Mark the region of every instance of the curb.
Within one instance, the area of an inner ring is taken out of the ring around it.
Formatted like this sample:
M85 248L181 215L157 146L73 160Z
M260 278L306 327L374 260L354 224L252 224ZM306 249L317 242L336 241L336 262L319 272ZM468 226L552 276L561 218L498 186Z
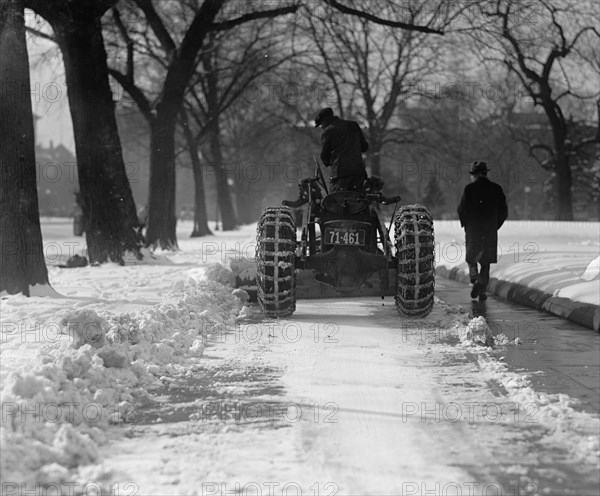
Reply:
M488 287L488 291L501 298L535 309L548 312L600 332L600 307L592 304L574 301L567 298L557 297L537 289L491 277ZM469 276L457 267L449 268L445 266L436 266L436 275L441 275L449 279L470 285Z

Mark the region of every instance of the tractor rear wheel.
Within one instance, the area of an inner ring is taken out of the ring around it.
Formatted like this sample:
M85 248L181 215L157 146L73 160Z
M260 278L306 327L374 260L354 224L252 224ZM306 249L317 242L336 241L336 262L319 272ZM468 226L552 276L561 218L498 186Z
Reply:
M397 266L396 289L395 301L399 314L411 317L424 317L431 312L434 300L435 266L433 220L428 210L423 205L411 205L401 207L394 220Z
M287 207L271 207L264 211L259 221L257 229L256 261L257 267L257 295L259 304L266 316L271 317L286 317L292 315L296 308L296 277L295 266L296 236L296 225L293 211Z

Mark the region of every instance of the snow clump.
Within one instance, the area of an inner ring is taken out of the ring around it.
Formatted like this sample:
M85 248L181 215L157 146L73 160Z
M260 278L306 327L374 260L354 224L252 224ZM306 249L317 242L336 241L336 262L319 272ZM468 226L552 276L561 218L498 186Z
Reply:
M463 327L460 331L459 337L462 343L468 345L476 344L486 346L492 346L494 342L492 332L484 317L480 316L471 320L466 327Z

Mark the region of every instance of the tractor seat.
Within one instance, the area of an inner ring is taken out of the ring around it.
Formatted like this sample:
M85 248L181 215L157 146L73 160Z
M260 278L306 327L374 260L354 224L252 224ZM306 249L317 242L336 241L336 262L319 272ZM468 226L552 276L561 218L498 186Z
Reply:
M322 202L322 207L326 210L334 214L340 215L349 214L356 214L365 210L369 207L369 202L363 193L352 191L337 191L326 196Z

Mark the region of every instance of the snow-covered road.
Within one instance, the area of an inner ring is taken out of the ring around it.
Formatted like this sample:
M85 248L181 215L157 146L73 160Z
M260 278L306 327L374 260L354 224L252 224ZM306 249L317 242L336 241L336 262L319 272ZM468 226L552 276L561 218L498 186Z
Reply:
M218 327L196 370L183 377L165 378L159 394L161 401L136 412L134 426L122 427L128 434L104 446L105 464L118 474L118 483L133 482L139 494L269 494L353 495L372 494L499 494L522 495L545 494L595 494L598 482L593 463L575 463L565 439L559 434L551 438L540 404L516 400L479 361L492 360L479 348L460 347L453 328L467 317L440 303L427 319L411 322L398 317L392 300L360 299L300 302L292 319L279 321L247 320L228 332Z
M600 482L600 421L597 414L574 408L568 389L556 395L536 390L524 371L510 369L500 358L516 342L496 332L494 349L468 341L466 332L488 328L484 318L472 319L463 310L438 300L428 318L411 321L398 316L392 298L358 298L298 301L297 312L287 320L267 320L243 304L240 293L227 286L233 273L220 263L246 263L254 248L254 228L249 226L237 231L199 239L180 239L181 251L147 256L143 263L64 270L50 267L54 297L4 297L0 300L1 320L0 374L2 402L0 481L3 495L221 495L352 495L375 494L432 495L597 495ZM56 265L82 246L82 239L70 236L70 222L54 221L43 224L48 265Z

